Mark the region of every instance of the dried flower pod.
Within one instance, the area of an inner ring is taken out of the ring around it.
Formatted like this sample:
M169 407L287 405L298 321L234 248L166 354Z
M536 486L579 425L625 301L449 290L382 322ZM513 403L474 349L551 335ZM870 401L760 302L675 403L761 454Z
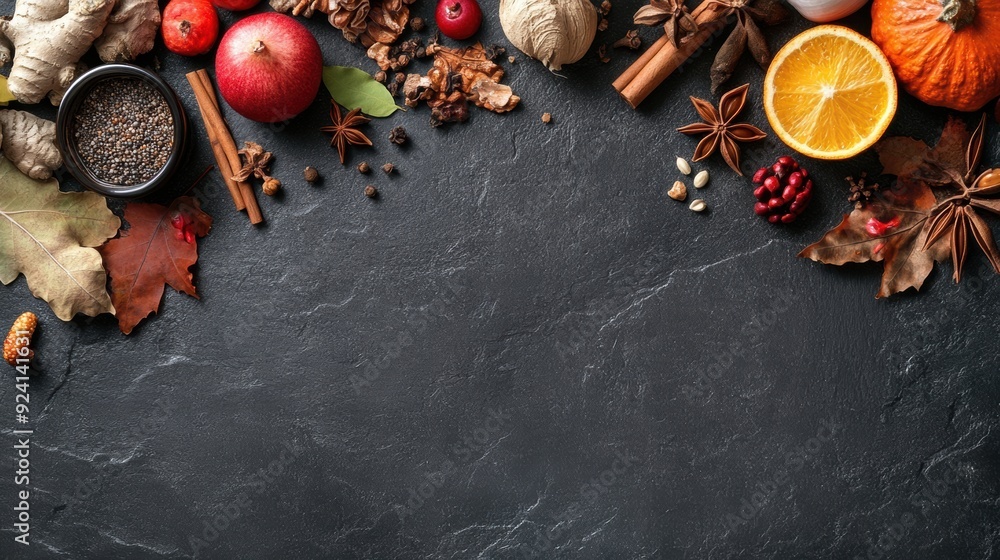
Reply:
M382 167L383 172L387 174L390 174L394 172L395 168L393 164L391 163L385 163Z
M365 186L364 192L365 196L369 198L375 198L378 196L378 192L376 188L372 185Z
M357 169L359 173L366 174L370 172L371 171L371 167L370 166L366 161L362 161L357 165Z
M385 83L387 79L387 75L385 71L379 70L373 76L374 79L378 82L383 84Z
M410 26L412 30L418 32L422 31L425 27L425 19L418 17L416 17L410 20Z
M19 366L18 360L28 360L20 362L22 365L34 358L34 352L29 347L32 337L37 326L37 316L31 312L24 312L14 322L4 342L3 349L3 356L5 361L12 366Z
M586 54L594 40L598 24L598 13L591 0L565 0L558 2L539 0L501 0L499 8L500 20L504 32L513 45L529 56L540 61L552 71L560 71L562 65L578 61Z
M390 142L397 145L401 145L405 144L408 140L408 136L406 131L404 127L400 126L395 126L391 131L389 137Z

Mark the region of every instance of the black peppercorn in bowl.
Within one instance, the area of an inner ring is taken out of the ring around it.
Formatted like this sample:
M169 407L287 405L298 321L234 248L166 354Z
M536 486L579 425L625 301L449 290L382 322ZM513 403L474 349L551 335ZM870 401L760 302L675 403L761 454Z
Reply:
M165 184L180 166L185 154L187 123L183 108L173 89L155 73L131 64L106 64L90 70L75 80L63 97L56 119L57 142L68 171L85 187L105 195L116 197L136 197L149 194Z

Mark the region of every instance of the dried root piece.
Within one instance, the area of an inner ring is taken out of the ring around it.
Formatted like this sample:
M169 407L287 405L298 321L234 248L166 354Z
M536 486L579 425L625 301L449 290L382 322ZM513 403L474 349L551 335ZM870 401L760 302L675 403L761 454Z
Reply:
M153 47L161 21L161 15L156 0L118 0L110 15L104 31L94 44L103 62L124 62L134 60L137 56L150 51Z
M10 366L19 366L18 359L30 361L34 356L34 351L28 347L37 325L37 316L31 312L23 312L15 321L4 341L3 350L3 358ZM20 364L28 363L23 360Z
M49 179L55 170L62 166L63 161L56 144L56 136L55 123L23 111L11 110L0 110L0 149L5 157L14 164L21 172L34 179L41 180Z
M77 75L77 62L103 31L114 4L114 0L69 0L68 4L49 0L20 0L16 3L14 16L0 20L0 32L9 42L0 49L0 63L14 62L7 82L11 92L21 103L37 103L47 95L54 105L58 105L66 89Z
M435 42L427 46L426 52L434 57L433 66L425 77L414 73L407 77L403 90L406 104L414 108L423 100L432 110L432 124L436 125L445 122L462 122L468 118L468 102L472 101L476 105L498 113L507 112L516 107L521 99L507 86L499 83L504 74L503 69L489 59L481 43L462 49L454 49L441 46Z
M96 41L99 53L104 61L131 60L135 56L151 50L161 20L156 0L17 0L13 17L0 19L0 66L13 61L8 83L11 92L21 103L36 103L47 96L54 105L58 105L66 89L82 69L78 64L80 58Z

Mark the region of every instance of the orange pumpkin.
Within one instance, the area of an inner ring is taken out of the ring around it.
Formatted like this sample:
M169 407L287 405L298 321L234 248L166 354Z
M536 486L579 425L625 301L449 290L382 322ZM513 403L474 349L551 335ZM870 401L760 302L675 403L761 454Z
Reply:
M963 111L978 110L990 100L1000 95L1000 0L873 0L871 36L887 57L899 81L908 92L928 104Z

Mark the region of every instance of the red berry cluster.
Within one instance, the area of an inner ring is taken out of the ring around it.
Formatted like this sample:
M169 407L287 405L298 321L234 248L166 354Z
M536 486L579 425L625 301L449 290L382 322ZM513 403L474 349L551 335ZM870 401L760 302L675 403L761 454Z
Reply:
M806 207L811 199L813 184L806 169L800 167L798 163L790 156L782 156L770 167L763 167L754 174L752 181L756 187L754 193L758 201L754 207L755 213L773 223L791 223Z
M183 240L190 244L195 242L194 223L192 219L180 212L175 212L170 221L171 225L175 228L175 237L179 240Z

